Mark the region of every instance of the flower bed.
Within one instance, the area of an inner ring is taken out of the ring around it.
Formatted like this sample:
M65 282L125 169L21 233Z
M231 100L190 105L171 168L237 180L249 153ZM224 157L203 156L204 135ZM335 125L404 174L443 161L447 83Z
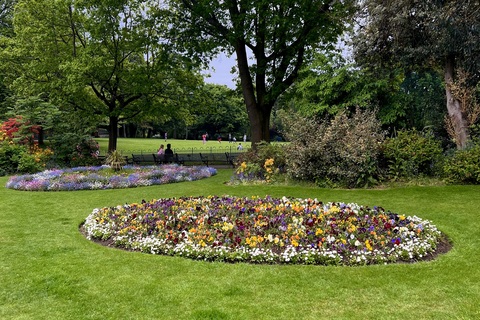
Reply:
M357 265L416 261L434 254L442 235L430 222L414 216L408 217L385 211L384 209L363 207L356 204L323 203L315 199L271 198L246 198L209 196L155 200L127 205L94 209L83 224L83 231L88 239L103 241L111 245L153 254L173 255L211 261L266 263L281 263L335 265Z
M15 176L11 176L5 187L18 190L39 191L60 191L106 189L127 188L141 186L145 186L187 181L192 181L209 177L217 173L216 169L207 167L188 167L171 164L173 165L151 166L124 166L122 171L115 172L108 166L79 167L61 170L47 170L39 173Z

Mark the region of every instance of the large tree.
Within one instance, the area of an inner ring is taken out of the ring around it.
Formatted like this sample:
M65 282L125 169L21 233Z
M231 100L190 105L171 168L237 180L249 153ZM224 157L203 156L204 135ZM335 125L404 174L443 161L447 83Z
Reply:
M338 37L346 30L347 24L354 10L354 1L346 0L287 0L228 0L224 1L184 0L169 0L171 7L175 11L173 25L174 36L178 44L183 44L191 54L223 51L236 56L236 66L251 127L251 137L253 144L264 140L269 142L269 129L271 112L276 100L297 78L299 69L311 56L312 52L319 49L327 49L337 42Z
M463 1L451 0L444 1L428 0L419 1L403 0L388 1L380 0L363 0L364 15L360 21L357 38L355 38L356 56L358 61L373 68L395 68L399 66L412 70L438 69L443 71L445 87L446 104L449 116L448 121L458 148L464 148L469 140L468 127L474 120L476 111L469 110L473 104L466 102L464 93L469 91L479 81L480 51L480 2L475 0L467 0Z
M188 70L188 62L168 50L169 45L161 35L164 28L164 17L152 12L149 8L157 1L143 0L19 0L15 8L14 25L15 35L3 52L3 57L10 61L8 70L17 94L24 96L39 94L58 105L70 107L85 114L96 114L106 118L109 124L109 151L115 150L117 141L117 128L120 121L134 117L156 106L168 104L171 99L179 99L179 87L187 80L194 86L201 78Z

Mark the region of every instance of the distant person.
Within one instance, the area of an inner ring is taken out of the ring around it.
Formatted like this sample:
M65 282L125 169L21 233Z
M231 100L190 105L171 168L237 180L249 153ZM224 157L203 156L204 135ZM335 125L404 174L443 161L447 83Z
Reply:
M172 149L171 148L171 144L167 144L167 147L164 152L164 161L167 162L173 162L173 156L174 154Z
M236 143L237 139L236 141L236 137L233 137L232 139L233 143Z
M243 151L243 147L240 141L237 147L237 150L241 151L242 149Z
M164 146L165 145L161 144L157 152L157 157L163 162L165 154Z
M221 143L222 139L223 138L219 135L217 140L218 140L219 143Z
M165 145L161 144L157 152L158 155L163 155L165 153L164 146Z
M203 134L202 137L203 144L206 144L206 138L207 138L206 134Z
M232 141L232 137L230 132L228 136L229 142L230 144Z
M243 139L244 143L245 143L247 138L246 134L244 134Z
M166 131L164 135L165 142L166 142L168 137L168 133Z

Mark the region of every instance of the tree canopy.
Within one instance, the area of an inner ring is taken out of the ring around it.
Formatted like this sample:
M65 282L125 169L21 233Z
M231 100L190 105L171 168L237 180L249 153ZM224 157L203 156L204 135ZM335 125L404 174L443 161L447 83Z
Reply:
M41 95L46 99L64 107L69 107L75 110L82 110L87 114L97 114L109 120L109 150L116 150L117 128L119 121L134 117L154 107L165 107L168 101L182 99L188 85L195 87L202 79L191 67L189 61L168 50L169 45L162 34L165 27L164 17L149 10L156 1L130 0L102 1L84 0L80 1L58 0L19 0L15 8L14 22L15 38L3 40L6 47L1 54L8 62L6 70L17 93L22 96Z
M319 0L310 1L296 0L260 0L252 1L242 0L212 1L186 0L172 0L168 2L175 13L172 17L173 33L178 45L191 55L198 53L207 55L221 51L235 55L243 95L251 127L252 143L257 143L263 140L269 141L269 129L271 112L276 100L298 78L298 72L304 62L309 60L313 51L321 49L328 50L345 30L354 10L354 1L341 1Z
M444 77L446 102L448 113L447 123L452 129L453 138L459 148L464 148L468 140L468 126L472 124L472 111L462 98L461 92L475 86L480 78L480 43L478 39L480 35L480 3L474 0L460 1L436 1L432 0L418 1L402 0L398 1L364 0L363 5L364 11L355 41L356 59L363 65L373 68L388 68L401 66L408 70L423 70L427 69L442 70Z

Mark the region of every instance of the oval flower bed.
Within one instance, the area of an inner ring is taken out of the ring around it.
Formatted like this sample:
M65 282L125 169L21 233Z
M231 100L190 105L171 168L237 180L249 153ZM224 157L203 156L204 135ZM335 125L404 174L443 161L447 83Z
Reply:
M99 166L70 168L66 169L47 170L40 173L12 176L6 184L7 188L19 190L38 191L59 191L107 189L125 188L163 184L185 181L192 181L209 177L217 173L216 169L208 167L192 166L180 166L172 163L172 165L150 166L124 166L122 170L115 172L107 165Z
M130 250L138 250L146 253L172 255L212 261L266 263L282 263L336 265L358 265L404 261L412 262L432 255L443 236L434 225L415 216L402 216L377 207L369 208L357 204L323 203L315 199L271 198L246 198L209 196L152 200L152 201L114 207L96 208L85 220L82 229L87 238Z

